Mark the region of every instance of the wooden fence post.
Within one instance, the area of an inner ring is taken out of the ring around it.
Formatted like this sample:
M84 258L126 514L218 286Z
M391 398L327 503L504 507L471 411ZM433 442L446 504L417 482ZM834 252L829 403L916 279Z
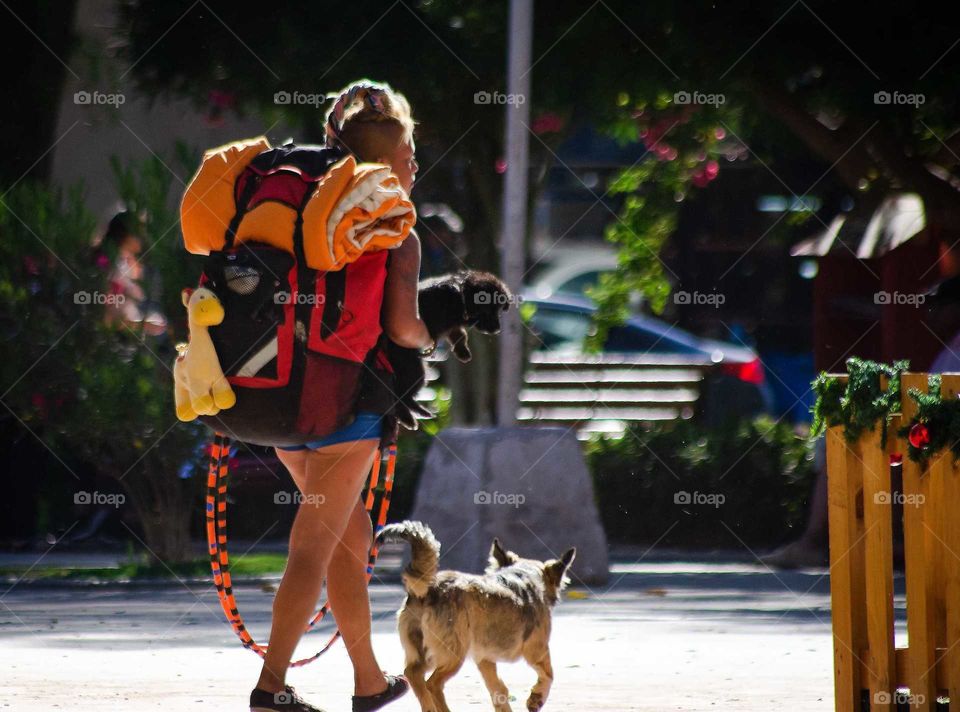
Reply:
M866 655L857 650L858 655L863 655L867 673L866 686L870 689L870 711L897 709L892 699L896 691L896 675L893 604L893 495L890 470L890 443L895 440L898 422L890 422L888 429L888 441L881 447L882 425L878 423L874 430L862 436L853 449L854 453L860 456L863 475L863 495L865 554L865 599L867 615L867 646Z
M938 475L942 478L941 489L943 497L940 508L943 542L943 589L945 613L945 650L942 657L945 668L945 682L952 707L960 707L960 513L956 510L960 502L960 470L951 450L947 449L942 454ZM960 375L943 374L941 385L941 398L955 400L960 392Z
M828 483L831 601L833 627L835 702L837 712L861 712L861 656L866 644L866 617L862 602L865 596L864 573L862 474L859 457L848 446L842 425L826 429Z
M930 476L922 471L919 464L905 455L903 459L903 490L905 501L913 501L915 506L903 506L906 591L908 604L907 623L909 641L907 673L907 681L914 703L913 708L921 712L928 712L934 708L937 695L936 660L937 629L936 624L935 577L935 561L927 519L930 514ZM927 392L927 374L905 373L901 377L901 410L903 423L909 423L917 412L916 404L908 395L909 389L914 388Z

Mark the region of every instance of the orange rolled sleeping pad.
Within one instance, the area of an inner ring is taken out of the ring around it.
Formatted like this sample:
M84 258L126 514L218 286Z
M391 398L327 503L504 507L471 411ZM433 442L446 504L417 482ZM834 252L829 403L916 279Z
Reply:
M266 138L262 137L236 142L205 152L200 168L187 187L181 203L181 228L184 236L186 249L191 253L204 255L223 249L225 242L225 233L236 212L234 189L236 181L256 155L271 148Z
M399 245L408 234L416 220L416 214L412 204L396 178L387 166L373 163L357 163L352 156L348 156L330 168L303 212L304 245L307 264L312 268L322 270L336 270L359 258L365 251L387 249Z
M310 189L312 193L303 210L304 253L308 267L319 270L337 270L354 261L365 252L396 247L407 237L416 220L416 210L388 166L372 163L358 163L353 156L346 156L336 163ZM229 144L207 152L199 170L186 189L181 206L181 222L186 249L192 253L205 255L225 248L225 232L236 213L235 184L255 156L271 148L265 136ZM237 243L257 241L292 252L296 211L276 201L266 200L249 208L238 225L235 239Z

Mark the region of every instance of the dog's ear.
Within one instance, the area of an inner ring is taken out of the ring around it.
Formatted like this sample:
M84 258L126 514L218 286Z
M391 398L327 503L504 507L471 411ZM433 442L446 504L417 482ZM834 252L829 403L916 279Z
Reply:
M576 555L576 548L570 548L558 559L554 559L545 563L544 570L545 577L558 589L562 590L569 582L566 574Z
M501 544L498 538L494 538L490 553L490 564L492 569L504 568L517 562L518 558L515 554L504 549Z

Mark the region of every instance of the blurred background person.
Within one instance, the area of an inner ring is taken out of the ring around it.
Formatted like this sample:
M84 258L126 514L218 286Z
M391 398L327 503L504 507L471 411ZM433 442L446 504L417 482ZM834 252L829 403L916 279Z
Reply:
M143 249L143 218L130 211L124 210L117 213L111 218L103 235L94 242L94 259L97 266L106 273L109 287L108 297L104 303L104 320L109 325L125 324L132 329L142 329L146 335L159 336L166 333L167 319L152 303L145 288L145 268L141 260Z
M424 203L417 206L418 217L417 232L421 242L422 252L421 277L426 278L456 271L463 268L466 251L463 239L463 222L459 215L446 203Z

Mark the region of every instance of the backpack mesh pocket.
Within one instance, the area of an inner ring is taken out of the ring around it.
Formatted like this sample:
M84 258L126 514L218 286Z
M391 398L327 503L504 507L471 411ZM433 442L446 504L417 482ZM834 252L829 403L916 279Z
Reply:
M243 296L247 296L255 292L260 282L261 274L259 270L253 267L242 265L229 265L224 268L224 276L227 288L234 293Z

